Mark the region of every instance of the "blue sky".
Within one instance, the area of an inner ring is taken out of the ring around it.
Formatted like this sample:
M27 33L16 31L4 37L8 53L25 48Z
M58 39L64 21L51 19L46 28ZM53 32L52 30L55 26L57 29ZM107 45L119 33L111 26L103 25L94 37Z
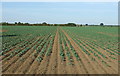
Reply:
M118 24L118 3L116 2L3 2L2 5L3 10L2 11L2 16L3 22L16 22L20 21L21 22L38 23L46 22L49 23L58 23L62 24L63 23L67 23L71 22L79 24L100 24L98 23L103 22L105 24Z

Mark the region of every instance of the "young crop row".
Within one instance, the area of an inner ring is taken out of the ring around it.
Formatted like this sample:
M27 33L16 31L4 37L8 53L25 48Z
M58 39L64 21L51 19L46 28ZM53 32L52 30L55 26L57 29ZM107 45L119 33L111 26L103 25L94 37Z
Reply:
M80 28L76 27L71 28L69 27L65 27L61 29L64 29L69 35L72 34L74 35L74 38L78 38L79 37L81 39L91 41L95 41L93 42L97 44L101 47L104 47L109 49L113 49L112 51L116 51L114 49L119 49L118 48L118 45L117 47L118 41L118 37L113 35L116 35L114 34L118 35L118 33L117 29L118 31L117 27L112 28L110 27L78 27ZM116 52L118 52L117 50Z
M92 46L88 44L82 44L84 43L80 40L76 38L76 40L74 37L74 41L77 43L84 53L88 55L91 59L91 61L96 61L96 60L91 54L95 55L94 56L98 58L98 60L99 60L106 66L110 67L110 65L108 65L106 61L104 61L101 57L106 58L104 59L108 58L100 52L95 48ZM87 46L86 47L86 45L87 45ZM88 47L89 47L89 48L88 49ZM85 50L85 48L86 48L86 49ZM90 48L91 48L91 49L90 50ZM100 55L101 55L102 56L100 56Z
M18 44L13 47L10 46L9 49L7 45L6 48L3 49L0 53L0 55L4 55L11 50L13 50L15 48L16 49L22 47L23 47L27 44L31 42L30 41L34 40L33 39L32 37L28 37L24 40L22 42L20 38L20 42L19 40L15 42L18 42L20 44Z
M71 48L69 50L72 52L78 61L81 60L81 59L72 45L66 36L64 35L65 38L68 44L68 46Z
M7 60L16 55L17 54L22 50L26 48L25 46L29 46L29 44L31 44L34 43L34 39L33 40L29 41L27 43L26 42L23 42L23 44L24 46L21 47L20 45L19 47L16 48L11 50L11 51L8 51L8 53L5 53L5 54L3 53L2 55L3 55L4 57L2 58L3 60ZM28 43L30 43L28 44ZM21 44L22 45L22 44Z
M84 44L85 43L88 45L93 45L95 47L99 47L101 48L110 54L109 57L115 60L117 60L117 58L111 56L115 55L113 56L115 56L119 53L117 52L116 54L111 50L104 47L101 47L97 44L93 43L91 43L87 41L85 42L84 40ZM105 57L104 55L103 57Z
M95 41L92 41L92 40L88 40L87 41L85 39L82 39L82 40L84 40L84 43L86 43L86 45L89 45L89 47L91 47L94 51L96 51L98 54L102 56L103 58L108 58L103 54L95 48L97 48L99 47L106 51L112 55L114 55L114 56L119 55L118 51L116 51L106 47L103 47L99 45L98 43L96 43ZM81 40L81 36L77 35L73 33L70 33L71 31L67 30L67 32L69 32L69 34L72 37L72 39L75 39L75 38L79 40ZM116 59L115 57L109 56L110 58L112 58L112 59ZM81 47L85 51L84 49ZM87 53L86 51L85 53ZM96 54L93 54L96 55ZM86 42L87 42L87 43Z
M60 49L60 56L62 60L63 61L67 61L65 59L65 55L63 47L63 40L62 42L63 38L61 32L59 30L59 39L60 47L59 45Z
M53 45L54 37L55 36L49 35L50 36L46 38L40 45L37 49L38 50L36 50L39 55L38 56L36 59L39 63L40 62L42 61L44 56L47 55L45 56L50 56L50 55L52 51L51 45L52 46Z
M14 27L10 26L12 27L5 27L4 25L4 29L8 30L8 31L3 33L2 35L17 35L13 37L3 37L3 39L2 43L3 43L2 47L2 51L0 51L0 55L4 57L1 59L7 60L11 58L16 55L21 57L23 55L28 51L34 48L35 50L37 47L39 45L36 45L42 42L41 47L40 45L38 48L42 48L43 47L42 45L44 45L42 41L42 39L45 43L45 40L43 40L43 37L47 37L48 33L50 38L50 36L53 36L52 39L52 41L50 41L50 43L49 52L45 55L50 55L51 49L53 48L51 48L53 43L54 37L54 35L56 31L56 27L51 27L51 29L50 29L47 27L39 27L41 28L35 27L29 27L25 26L24 29L22 26Z
M67 56L69 61L71 62L75 61L73 59L72 52L73 54L77 60L82 60L80 58L73 47L68 39L61 30L60 32L61 40L60 41L60 45L63 41L63 45L64 47L66 52L66 56ZM64 54L62 50L61 53L62 57ZM64 58L63 56L62 59ZM61 46L62 46L62 45L61 44Z
M51 38L49 46L46 53L46 56L50 56L50 55L52 52L53 45L55 36L53 35L51 35Z
M29 50L36 45L33 44L37 44L35 43L39 42L39 39L35 40L33 40L28 42L28 43L21 47L13 50L12 50L7 57L6 55L4 60L8 60L14 56L16 55L17 56L21 57L23 55Z

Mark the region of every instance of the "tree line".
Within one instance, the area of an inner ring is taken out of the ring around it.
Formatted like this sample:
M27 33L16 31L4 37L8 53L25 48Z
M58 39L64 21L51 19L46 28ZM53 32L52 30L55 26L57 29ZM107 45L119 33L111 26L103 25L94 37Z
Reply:
M77 27L82 26L90 26L87 24L83 24L85 25L72 23L62 24L49 24L45 22L41 23L37 23L33 24L27 23L17 22L13 23L3 22L1 23L0 24L3 26L79 26ZM100 26L104 26L104 24L102 23L100 23ZM97 26L95 25L90 25L93 26Z
M62 24L49 24L45 22L41 23L37 23L33 24L27 23L17 22L13 23L3 22L0 24L3 26L25 26L23 25L28 26L76 26L76 24L74 23Z

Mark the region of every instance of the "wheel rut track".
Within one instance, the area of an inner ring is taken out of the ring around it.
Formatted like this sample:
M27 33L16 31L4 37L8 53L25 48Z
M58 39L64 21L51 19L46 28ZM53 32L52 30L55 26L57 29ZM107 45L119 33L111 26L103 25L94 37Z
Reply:
M62 61L61 57L60 56L60 47L63 43L63 41L61 45L60 42L61 36L59 31L58 39L59 37L58 42L58 51L59 49L58 54L58 74L67 74L66 67L66 61ZM63 47L63 46L62 45L62 47ZM64 52L64 51L63 50L63 52ZM63 70L63 68L64 68L64 69ZM62 70L61 71L61 69L62 69Z
M56 33L54 40L52 51L51 57L48 67L46 74L57 74L58 64L58 60L57 56L58 50L58 27Z

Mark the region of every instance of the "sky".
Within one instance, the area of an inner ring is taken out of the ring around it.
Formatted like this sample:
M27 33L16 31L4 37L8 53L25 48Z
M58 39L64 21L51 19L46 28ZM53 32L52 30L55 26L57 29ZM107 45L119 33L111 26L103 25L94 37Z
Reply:
M68 23L85 24L98 24L103 23L109 25L114 25L118 24L118 2L3 2L2 5L2 21L5 22L12 22L10 23L16 22L20 22L37 23L41 23L45 22L53 24L61 24Z

